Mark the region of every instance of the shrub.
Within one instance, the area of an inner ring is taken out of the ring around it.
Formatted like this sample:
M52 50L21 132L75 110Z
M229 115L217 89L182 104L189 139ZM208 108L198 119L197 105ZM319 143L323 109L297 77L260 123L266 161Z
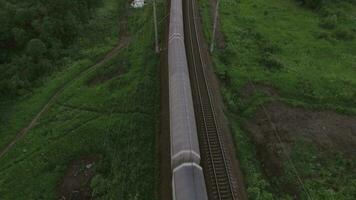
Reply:
M336 28L337 24L337 15L332 15L327 17L326 17L322 19L319 25L320 25L320 27L327 29L332 29Z
M279 59L272 54L268 53L265 53L260 60L260 63L266 67L268 69L272 71L277 70L279 70L283 68L284 66L280 59Z
M344 28L340 28L336 29L333 33L334 37L340 40L353 40L354 38L354 34L351 30Z
M103 197L108 191L108 187L109 189L110 182L101 175L97 175L92 178L90 185L92 189L93 187L92 196L95 197Z
M226 48L220 51L218 55L219 55L219 59L223 64L227 66L231 65L231 58L235 57L234 56L234 53L231 48L232 47L228 46Z
M34 9L30 8L18 8L14 16L14 20L17 25L24 26L29 25L32 20L35 14L35 13Z
M322 32L318 32L316 35L317 40L318 39L322 39L329 40L330 38L330 36L327 32L323 31Z
M325 40L333 43L337 41L336 40L334 36L330 33L325 31L320 31L322 32L318 32L313 36L317 39Z
M322 0L301 0L303 4L309 8L314 9L320 8L323 4L325 2Z
M43 54L47 52L47 49L45 44L39 39L33 39L29 41L27 45L27 54L33 58L37 59L41 57Z
M280 47L276 44L272 42L267 40L261 39L258 45L259 45L260 49L265 53L268 53L273 54L281 51Z
M12 29L12 33L16 43L16 47L18 48L26 44L27 40L28 40L28 36L25 30L16 27Z
M47 71L52 68L51 63L57 64L64 61L63 57L75 57L81 53L74 50L73 44L80 45L78 38L79 34L84 33L83 29L88 27L86 26L95 10L102 4L102 0L34 0L10 1L0 0L0 69L5 65L9 64L9 68L6 75L0 74L3 77L10 77L18 75L25 80L36 80L41 78L41 76L46 74L45 70ZM6 91L2 88L8 88L11 84L3 82L0 91ZM17 57L22 57L26 58L26 62L19 62ZM22 63L18 66L16 63Z

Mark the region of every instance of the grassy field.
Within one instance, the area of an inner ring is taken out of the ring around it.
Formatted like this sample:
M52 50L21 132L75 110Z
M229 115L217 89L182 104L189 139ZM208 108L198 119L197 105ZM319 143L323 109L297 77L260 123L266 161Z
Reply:
M260 151L254 140L243 125L247 121L253 121L255 113L270 102L278 101L293 107L301 108L315 112L327 110L345 115L356 116L356 110L356 5L349 1L329 2L317 9L313 10L293 0L242 0L238 1L221 1L220 13L221 29L225 36L226 48L216 50L213 55L215 70L223 85L223 95L229 110L228 116L234 131L239 158L245 177L250 199L317 199L356 199L356 179L354 170L356 163L346 155L333 149L329 151L322 151L314 144L294 141L290 146L289 159L285 158L283 162L284 173L280 176L270 177L265 171L265 165L261 163ZM205 36L209 41L211 37L212 21L209 1L200 1ZM265 95L265 92L257 92L246 88L251 83L264 90L274 91L278 95ZM295 166L301 179L302 185L294 173ZM283 185L293 185L291 190L285 189ZM253 95L245 96L246 90L252 91Z
M156 182L158 175L155 153L155 137L157 129L159 102L159 82L158 59L154 52L153 44L152 7L148 5L142 9L136 9L128 8L128 3L120 0L105 0L102 8L97 15L89 25L93 28L87 37L81 39L81 44L77 49L83 53L76 61L68 61L68 67L64 70L55 74L45 82L44 86L37 89L33 94L15 102L3 102L1 108L0 148L13 139L18 131L28 123L54 93L58 89L66 84L65 89L55 103L23 140L19 141L0 161L0 199L57 199L57 188L69 164L83 156L99 155L101 159L95 166L95 175L91 183L92 193L95 199L145 199L150 200L156 198ZM130 39L128 47L123 49L112 59L95 70L81 76L77 77L80 72L94 64L110 49L115 46L124 33ZM118 19L127 26L118 26ZM164 6L160 3L159 11ZM158 15L162 19L162 12Z

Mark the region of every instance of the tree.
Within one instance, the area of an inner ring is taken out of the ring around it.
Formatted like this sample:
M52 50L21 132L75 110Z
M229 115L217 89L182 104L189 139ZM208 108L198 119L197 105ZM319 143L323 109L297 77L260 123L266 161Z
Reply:
M26 50L28 55L35 59L41 58L47 51L47 48L45 44L39 39L31 39L27 44L27 48Z
M14 18L16 24L23 26L30 24L33 18L34 14L34 13L33 9L28 8L24 9L25 8L19 8L16 12Z
M15 28L12 29L12 33L15 39L16 44L16 48L23 47L21 46L25 45L28 39L28 37L26 31L20 28L15 27Z

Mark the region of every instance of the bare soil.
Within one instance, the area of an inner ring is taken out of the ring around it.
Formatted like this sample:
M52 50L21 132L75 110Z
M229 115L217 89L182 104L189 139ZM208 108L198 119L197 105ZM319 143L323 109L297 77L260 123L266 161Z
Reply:
M293 107L281 102L277 100L273 100L257 110L252 118L248 120L244 120L242 124L243 129L249 133L256 146L259 159L267 177L276 177L284 175L283 164L285 157L290 155L293 146L296 142L301 141L315 146L319 152L327 152L342 153L347 159L356 159L356 117L343 115L332 111L314 111L299 107ZM257 91L262 92L273 97L278 97L278 92L273 88L263 85L258 85L254 87L246 86L242 92L242 99L247 98ZM295 189L290 185L285 185L283 189L291 193L295 193Z
M94 77L89 80L88 79L87 85L91 87L101 84L105 82L113 79L120 76L125 73L125 69L123 67L119 66L115 68L115 70L109 73L102 74L98 74L98 75Z
M57 189L58 199L63 200L86 200L93 199L91 193L90 182L95 174L95 164L100 160L100 156L96 155L92 155L84 157L74 161L69 165L61 182Z
M275 89L269 86L257 83L250 83L246 85L242 88L242 90L240 94L242 98L240 99L244 100L250 97L251 97L257 93L262 93L268 96L273 97L278 97L279 95L278 91Z

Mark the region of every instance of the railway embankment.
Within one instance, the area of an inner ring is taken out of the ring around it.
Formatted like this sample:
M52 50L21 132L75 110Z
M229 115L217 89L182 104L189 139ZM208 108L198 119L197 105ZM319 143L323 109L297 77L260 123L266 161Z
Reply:
M224 35L226 46L220 49L217 45L213 54L214 70L219 78L229 123L231 125L237 153L250 199L355 199L355 190L347 183L355 183L355 163L350 152L354 151L355 109L356 105L355 97L356 77L354 72L356 47L355 32L355 3L348 1L281 1L243 0L241 1L221 1L219 11L220 30ZM208 1L200 1L205 37L211 39L213 15Z

